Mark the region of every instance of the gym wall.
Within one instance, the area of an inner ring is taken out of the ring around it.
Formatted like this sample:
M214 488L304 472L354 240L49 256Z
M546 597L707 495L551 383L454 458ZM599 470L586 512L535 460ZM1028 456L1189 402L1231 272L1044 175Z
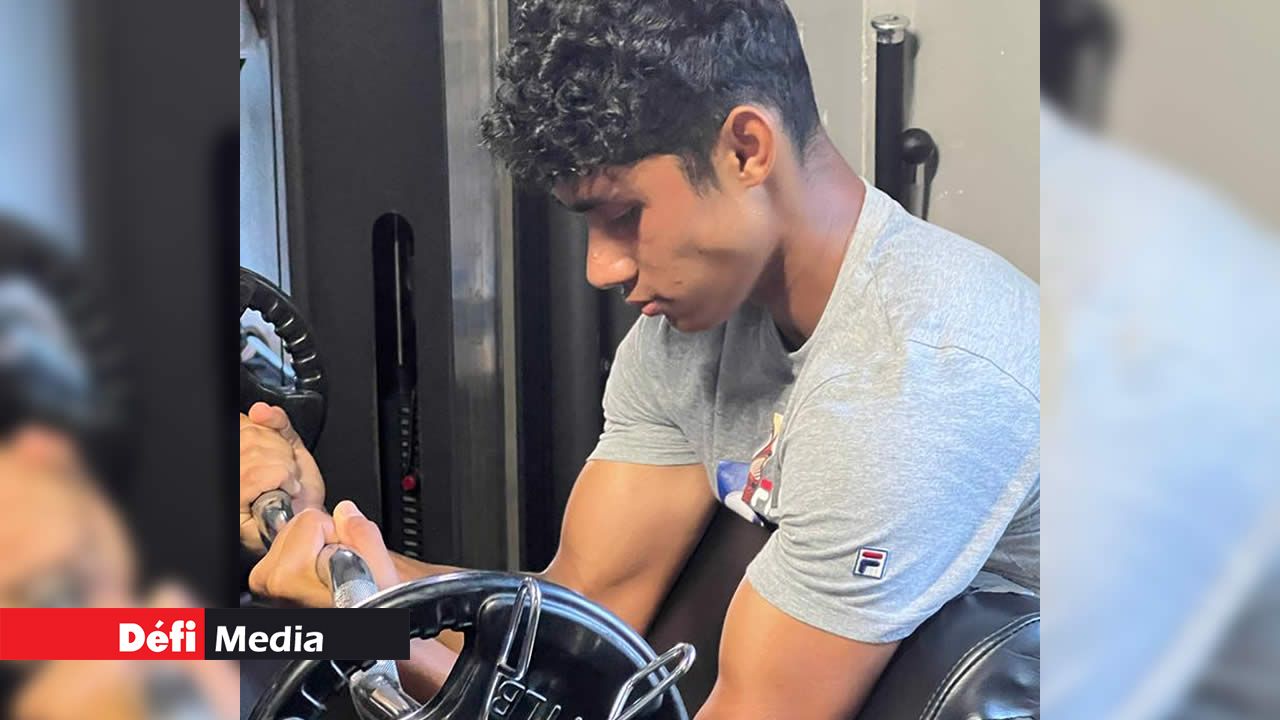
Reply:
M1213 2L1211 13L1200 3L1112 2L1103 3L1119 28L1120 48L1107 88L1103 127L1111 137L1213 187L1274 228L1280 226L1280 203L1276 202L1275 178L1280 174L1280 143L1275 142L1274 130L1280 127L1280 94L1275 91L1275 78L1264 69L1280 66L1280 45L1274 38L1280 23L1280 4L1235 0Z
M874 174L875 35L869 20L880 13L902 13L910 19L909 44L906 126L926 129L939 145L940 163L931 187L928 220L995 250L1033 279L1039 279L1039 187L1027 178L1038 178L1039 142L1039 3L1014 0L788 0L800 28L823 122L833 139L857 171L869 180Z

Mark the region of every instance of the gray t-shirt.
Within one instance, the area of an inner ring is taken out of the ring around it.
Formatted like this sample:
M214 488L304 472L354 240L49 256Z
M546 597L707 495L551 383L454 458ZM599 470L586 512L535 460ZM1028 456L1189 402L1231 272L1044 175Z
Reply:
M704 464L715 496L745 519L777 529L746 572L752 587L772 605L802 622L858 641L878 643L903 639L947 601L969 587L1039 591L1039 289L997 254L912 216L883 193L870 186L830 300L813 334L798 351L789 352L769 314L750 303L722 326L700 333L680 333L662 317L640 318L619 346L604 397L605 429L591 458L655 465Z

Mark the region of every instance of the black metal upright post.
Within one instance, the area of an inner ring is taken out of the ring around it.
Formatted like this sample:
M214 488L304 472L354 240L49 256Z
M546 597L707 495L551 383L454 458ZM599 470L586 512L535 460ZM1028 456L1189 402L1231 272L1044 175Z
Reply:
M875 185L899 202L903 201L903 185L901 176L902 148L901 136L905 127L905 94L906 30L910 22L905 16L894 14L876 16L871 23L876 32L876 65Z
M349 498L382 527L388 548L458 565L468 553L464 527L474 520L461 503L463 477L456 471L458 454L466 449L453 441L455 375L450 357L454 343L449 309L453 303L449 172L445 162L446 126L442 18L439 4L397 0L359 6L339 0L280 0L269 5L276 70L284 194L294 296L303 304L318 338L322 338L330 381L325 435L316 449L330 504ZM423 391L416 394L417 419L404 428L399 415L415 381ZM408 464L421 457L423 468L396 463L406 434L412 434ZM373 54L358 38L379 38ZM488 567L498 566L502 554L493 549ZM396 355L405 342L413 342L415 352ZM497 524L488 516L474 522ZM429 527L418 535L405 531Z

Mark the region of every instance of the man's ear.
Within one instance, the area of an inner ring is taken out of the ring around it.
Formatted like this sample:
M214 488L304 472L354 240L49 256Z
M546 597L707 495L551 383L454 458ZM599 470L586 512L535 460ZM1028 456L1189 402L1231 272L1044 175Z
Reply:
M734 108L723 123L718 144L721 150L722 170L745 187L752 187L762 184L770 175L776 158L778 135L776 126L777 120L772 114L756 106L745 105Z

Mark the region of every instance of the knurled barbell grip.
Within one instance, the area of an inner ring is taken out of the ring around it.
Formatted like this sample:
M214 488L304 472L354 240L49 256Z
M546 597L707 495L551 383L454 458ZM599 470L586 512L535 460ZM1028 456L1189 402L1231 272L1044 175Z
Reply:
M330 545L323 549L317 560L317 573L322 581L330 587L334 606L340 608L350 608L358 605L376 593L378 589L368 565L353 549L339 545ZM352 677L353 700L362 716L370 719L397 718L407 715L405 703L413 703L407 710L416 710L418 706L401 691L396 667L393 661L381 660L368 669ZM265 545L269 547L294 514L290 495L282 490L273 490L259 496L251 505L251 511Z
M326 546L317 559L317 573L322 581L331 588L335 607L353 607L376 593L378 589L368 565L353 549L339 545ZM283 528L294 516L291 498L284 490L273 490L262 494L251 504L251 511L265 545L270 546Z

